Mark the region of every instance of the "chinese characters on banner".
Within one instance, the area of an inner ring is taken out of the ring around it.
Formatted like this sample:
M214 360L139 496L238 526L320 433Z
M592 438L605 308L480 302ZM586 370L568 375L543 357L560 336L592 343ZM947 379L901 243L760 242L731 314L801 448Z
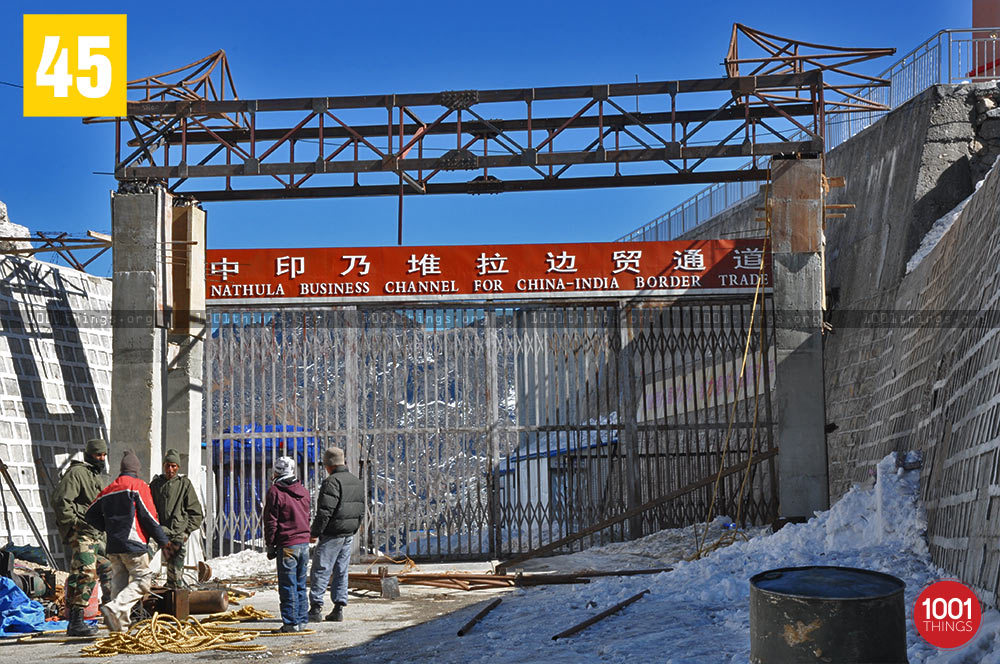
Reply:
M535 245L207 250L207 299L212 302L270 302L305 303L396 300L532 298L590 296L645 296L695 294L733 294L751 292L762 279L765 288L770 287L770 264L761 240L716 240L627 243L604 243Z

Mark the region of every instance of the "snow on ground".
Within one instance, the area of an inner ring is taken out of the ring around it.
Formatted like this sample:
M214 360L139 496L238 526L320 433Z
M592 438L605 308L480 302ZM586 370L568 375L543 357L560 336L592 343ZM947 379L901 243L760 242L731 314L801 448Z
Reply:
M698 540L710 545L724 535L735 538L752 537L770 529L766 526L733 532L734 525L729 517L721 516L713 520L707 530L703 523L681 528L663 530L637 540L596 546L577 553L534 559L515 565L527 572L555 571L565 573L595 570L622 570L666 567L671 566L678 561L687 559L696 551Z
M746 663L749 657L749 578L764 570L790 566L831 565L864 568L896 575L906 583L908 657L912 664L1000 664L1000 613L985 612L983 626L972 643L957 651L939 651L922 640L912 626L912 608L918 594L928 583L950 576L931 563L924 536L926 521L919 499L919 471L898 471L895 454L879 463L876 486L866 489L856 486L831 508L803 524L789 525L776 533L764 533L717 551L700 560L675 562L673 571L650 576L599 578L586 585L554 586L519 589L503 595L503 603L458 642L454 634L479 608L473 607L409 629L398 631L360 647L336 651L346 661L465 663L540 662L551 664L587 662ZM554 641L550 637L647 588L650 593L624 610L571 637ZM625 563L635 557L626 545L614 545ZM638 550L654 551L657 536L641 541ZM595 554L585 551L577 565L591 567ZM606 546L601 567L617 560ZM656 553L657 562L670 559ZM559 566L575 564L564 559Z
M697 547L696 537L710 544L724 534L731 534L732 520L721 515L713 521L706 532L704 523L682 528L664 530L634 541L595 546L578 553L533 559L516 566L526 572L553 571L563 573L598 570L620 570L665 567L690 556ZM209 560L214 578L223 581L275 574L275 562L267 559L263 552L245 550L238 553ZM764 532L768 527L759 527L740 532L749 536ZM418 569L427 570L429 566L419 564ZM468 568L459 563L457 567Z
M223 557L215 558L207 561L212 568L213 577L223 581L248 577L276 574L276 566L274 561L267 559L265 553L248 550L243 551Z

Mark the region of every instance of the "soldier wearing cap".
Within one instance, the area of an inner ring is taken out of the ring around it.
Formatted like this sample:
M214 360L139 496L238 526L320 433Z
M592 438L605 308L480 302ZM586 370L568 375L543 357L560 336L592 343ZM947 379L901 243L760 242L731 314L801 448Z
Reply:
M167 586L174 588L187 586L183 575L187 541L191 533L200 528L203 518L203 510L192 483L187 476L179 474L180 456L176 450L168 448L163 460L163 474L155 476L150 483L150 487L160 523L167 536L175 545L176 552L173 557L165 561L167 565Z
M90 636L97 632L97 627L88 625L83 619L83 614L99 577L105 602L110 600L111 590L111 565L106 556L104 534L86 522L84 517L90 505L102 490L104 483L101 476L106 470L107 442L102 439L87 440L83 461L74 460L61 479L52 499L53 508L56 515L56 524L70 557L70 573L68 578L66 603L69 611L69 624L66 631L69 636Z

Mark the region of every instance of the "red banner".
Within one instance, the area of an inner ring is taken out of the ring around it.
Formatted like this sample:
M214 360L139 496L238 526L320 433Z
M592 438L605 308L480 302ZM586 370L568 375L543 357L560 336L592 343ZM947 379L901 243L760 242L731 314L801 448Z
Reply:
M735 294L752 292L763 274L765 288L770 286L770 258L763 253L763 240L691 241L522 245L208 250L206 260L207 300L214 303L304 303L401 300L533 298L596 296L652 296L694 294Z

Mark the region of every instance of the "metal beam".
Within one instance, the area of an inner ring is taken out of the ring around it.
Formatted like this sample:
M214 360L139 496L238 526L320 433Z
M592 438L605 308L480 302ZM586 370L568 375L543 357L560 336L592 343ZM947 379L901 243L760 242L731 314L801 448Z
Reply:
M698 110L677 110L672 119L670 112L628 114L645 124L658 125L674 122L680 124L701 122L716 111ZM246 129L214 131L215 136L205 131L188 131L186 141L188 145L217 144L217 137L231 143L250 141L250 131ZM322 128L323 139L344 139L352 137L352 132L368 137L380 137L386 134L386 124L372 124L351 127L351 131L338 126ZM411 137L420 130L429 135L455 134L458 128L456 122L442 122L426 129L415 123L405 123L403 127L405 135ZM520 132L528 130L528 119L516 119L492 120L489 123L506 132ZM531 122L533 130L556 129L570 118L561 116L550 118L533 118ZM621 128L638 124L626 114L604 115L603 121L604 127ZM472 135L494 133L488 125L480 121L462 121L461 128L464 134ZM283 137L289 130L282 129L255 129L255 140L266 141L275 141ZM769 107L753 106L748 114L752 120L781 117L777 111ZM291 136L291 140L318 140L320 135L319 127L306 127L297 131ZM723 110L717 119L721 121L743 120L746 114L743 108L736 107ZM789 105L785 110L790 116L810 116L813 110L810 104ZM593 128L599 126L599 118L595 116L582 116L573 123L576 128ZM173 146L181 144L183 134L177 130L166 134L165 141ZM133 147L141 145L140 139L130 139L127 144ZM397 132L400 126L394 125Z
M702 184L718 182L753 181L762 181L767 179L767 169L746 169L729 171L710 171L694 173L668 173L644 175L565 178L551 180L473 181L468 182L430 183L426 185L428 194L481 194L511 192L590 189L681 184ZM399 186L395 184L299 188L289 188L214 190L191 191L184 194L202 202L223 201L299 199L310 198L330 198L399 195ZM404 195L422 195L412 190L407 190Z

